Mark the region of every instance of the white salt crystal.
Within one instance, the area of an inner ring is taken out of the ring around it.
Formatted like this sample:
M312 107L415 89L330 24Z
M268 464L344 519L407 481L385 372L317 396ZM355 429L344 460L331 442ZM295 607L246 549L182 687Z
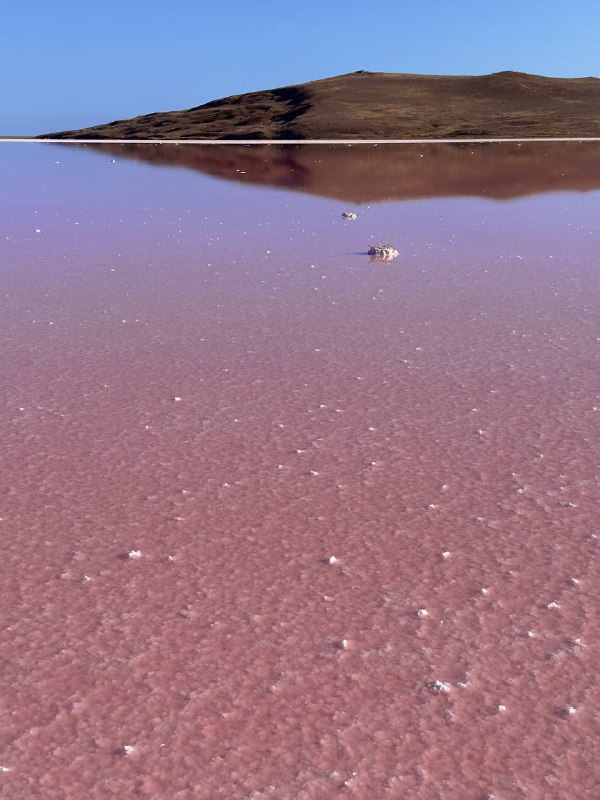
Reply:
M438 680L433 680L429 685L430 690L437 693L448 693L451 689L451 685L447 682L442 681Z

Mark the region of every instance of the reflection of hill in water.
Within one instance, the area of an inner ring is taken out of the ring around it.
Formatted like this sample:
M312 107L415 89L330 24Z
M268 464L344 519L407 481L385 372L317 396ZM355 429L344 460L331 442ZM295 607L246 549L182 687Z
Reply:
M185 167L237 182L299 191L348 202L363 203L392 200L408 200L431 197L474 196L503 199L554 191L586 191L600 188L600 142L522 142L524 143L335 145L317 144L304 145L134 144L89 144L85 147L161 166Z

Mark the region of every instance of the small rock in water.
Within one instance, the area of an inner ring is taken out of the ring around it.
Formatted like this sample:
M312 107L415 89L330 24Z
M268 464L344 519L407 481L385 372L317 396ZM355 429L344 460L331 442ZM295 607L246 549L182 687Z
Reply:
M398 252L391 244L381 244L377 245L372 245L368 251L368 255L374 257L374 260L380 260L387 261L392 260L398 256Z
M357 219L357 215L354 211L350 211L348 212L343 212L342 214L342 218L346 220L353 220Z
M434 680L428 684L428 688L435 693L449 693L451 689L450 683L438 680Z

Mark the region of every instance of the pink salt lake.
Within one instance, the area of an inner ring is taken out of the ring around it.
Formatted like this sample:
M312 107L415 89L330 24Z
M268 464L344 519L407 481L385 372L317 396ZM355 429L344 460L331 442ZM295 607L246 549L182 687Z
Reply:
M3 698L0 731L0 795L7 800L314 800L337 798L432 800L596 800L600 795L598 694L600 499L600 190L561 191L558 174L551 191L499 201L480 196L437 196L430 184L410 199L357 204L293 191L335 182L336 176L319 173L325 146L303 151L319 180L302 177L285 189L245 184L233 160L230 183L198 171L158 167L87 148L39 144L0 146L1 463L0 504ZM370 262L366 249L387 240L401 253L392 263ZM412 149L416 170L428 157L427 146ZM470 147L457 163L468 180ZM488 156L502 160L502 145L486 145ZM569 151L555 165L569 174ZM222 175L237 148L228 145ZM554 145L538 144L540 162ZM340 218L345 210L357 211L356 222Z

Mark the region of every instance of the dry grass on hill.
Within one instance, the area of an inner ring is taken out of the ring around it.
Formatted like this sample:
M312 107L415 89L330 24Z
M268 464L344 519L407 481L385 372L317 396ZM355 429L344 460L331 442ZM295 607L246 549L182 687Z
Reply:
M480 76L443 76L358 72L303 84L227 97L188 110L156 113L88 128L44 135L38 138L175 139L263 139L456 138L600 137L600 79L591 77L565 79L551 78L515 72L503 72Z

